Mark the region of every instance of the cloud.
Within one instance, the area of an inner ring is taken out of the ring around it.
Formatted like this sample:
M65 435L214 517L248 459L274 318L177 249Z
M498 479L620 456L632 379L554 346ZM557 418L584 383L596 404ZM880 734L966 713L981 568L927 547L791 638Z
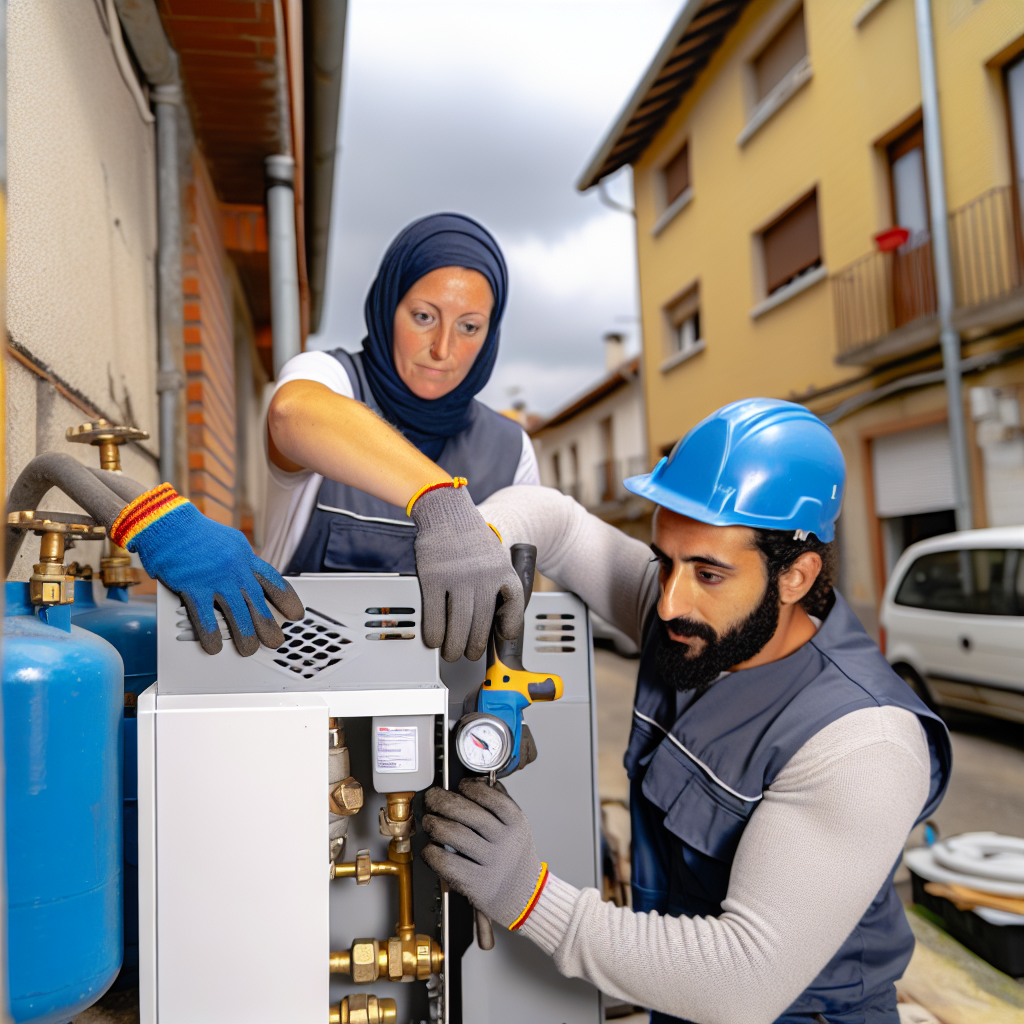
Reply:
M678 8L678 0L354 0L350 3L344 93L324 319L314 345L356 347L364 332L361 308L385 246L410 219L441 210L457 210L478 218L494 232L510 264L510 301L495 378L481 398L501 406L500 392L515 376L531 409L550 413L567 395L539 382L560 375L567 390L600 376L603 366L601 332L636 325L635 257L632 218L606 209L593 194L579 196L573 184L653 55Z

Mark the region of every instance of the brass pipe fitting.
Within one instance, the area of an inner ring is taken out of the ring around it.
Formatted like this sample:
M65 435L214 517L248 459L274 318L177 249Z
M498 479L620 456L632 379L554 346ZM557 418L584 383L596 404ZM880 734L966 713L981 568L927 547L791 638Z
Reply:
M329 1024L397 1024L397 1004L394 999L377 997L367 992L346 996L336 1008L331 1008L329 1015Z
M396 934L385 943L372 940L357 940L350 953L331 953L331 971L335 973L351 973L354 981L372 981L383 975L392 981L423 980L442 969L443 953L438 943L427 936L416 934L413 899L413 854L411 848L411 837L415 831L412 810L413 792L386 793L387 807L380 810L380 832L390 838L387 861L371 861L368 850L358 851L355 861L332 864L331 878L355 878L358 884L368 884L373 875L389 875L398 878L399 919L396 925ZM359 980L355 976L360 962L367 965ZM376 964L376 974L368 968L371 962ZM374 945L375 953L370 950L369 943Z
M428 936L414 934L408 942L395 935L385 942L368 938L355 940L350 950L331 952L329 960L329 973L349 975L355 984L370 984L381 978L395 982L418 980L422 981L442 972L444 956L439 944Z
M361 784L354 777L349 776L337 784L329 793L329 809L332 813L345 816L355 815L363 807L363 792Z
M357 860L352 862L339 862L331 865L331 879L348 878L357 878L363 877L367 880L358 884L368 884L370 876L384 875L399 876L399 866L391 861L369 861L369 851L357 851Z

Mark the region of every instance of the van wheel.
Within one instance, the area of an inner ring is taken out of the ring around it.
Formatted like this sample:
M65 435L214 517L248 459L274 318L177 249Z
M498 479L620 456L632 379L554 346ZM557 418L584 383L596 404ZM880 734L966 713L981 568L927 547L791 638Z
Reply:
M937 706L929 691L927 686L914 669L907 665L902 663L893 666L894 671L899 675L930 710L937 712Z

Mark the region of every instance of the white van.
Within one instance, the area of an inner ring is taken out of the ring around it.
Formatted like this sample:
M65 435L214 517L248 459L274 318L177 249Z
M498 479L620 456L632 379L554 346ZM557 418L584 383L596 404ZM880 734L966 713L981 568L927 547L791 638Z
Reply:
M932 707L962 708L1024 723L1024 525L953 533L918 542L903 552L887 583L880 614L881 646L890 664Z

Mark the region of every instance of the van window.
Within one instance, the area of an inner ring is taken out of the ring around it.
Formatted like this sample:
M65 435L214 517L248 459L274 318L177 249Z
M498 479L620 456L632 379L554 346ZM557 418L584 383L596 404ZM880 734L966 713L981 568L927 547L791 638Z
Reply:
M914 562L901 583L895 598L895 604L939 611L972 614L1003 615L1024 615L1024 552L1019 550L975 549L936 552L922 556Z

